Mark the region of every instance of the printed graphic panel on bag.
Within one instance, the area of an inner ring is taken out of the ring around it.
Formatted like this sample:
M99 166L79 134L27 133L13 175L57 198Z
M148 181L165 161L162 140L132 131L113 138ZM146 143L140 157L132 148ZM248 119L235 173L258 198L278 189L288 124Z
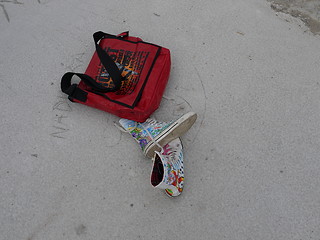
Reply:
M138 42L128 41L120 39L107 38L100 41L100 45L116 63L124 79L119 90L115 92L104 93L105 96L113 101L123 105L133 106L140 94L143 90L144 84L147 81L155 61L159 53L161 48L155 45L143 42ZM100 60L96 52L93 56L85 73L93 78L99 83L107 87L114 87L113 82L105 68L100 61ZM79 86L90 90L83 83Z

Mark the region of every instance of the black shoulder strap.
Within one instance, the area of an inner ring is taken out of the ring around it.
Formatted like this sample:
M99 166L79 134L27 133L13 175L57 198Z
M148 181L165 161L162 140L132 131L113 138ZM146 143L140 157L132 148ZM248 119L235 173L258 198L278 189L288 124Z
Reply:
M121 82L123 78L119 69L115 62L112 59L99 45L98 42L102 39L107 37L110 38L122 38L127 37L129 33L127 32L122 33L117 36L105 33L101 31L99 31L95 33L94 32L93 36L97 53L100 60L106 70L109 74L112 79L114 86L113 88L107 88L102 85L98 83L91 77L85 74L70 72L64 74L61 80L61 88L62 92L68 94L71 101L75 98L77 100L85 102L86 100L87 92L77 87L77 84L71 84L71 80L74 75L78 76L82 80L84 81L86 85L91 87L93 90L104 93L117 91L121 86Z
M109 92L113 90L104 87L89 76L85 74L70 72L66 72L63 76L61 80L61 90L68 95L70 100L76 99L80 101L85 102L86 100L87 92L79 88L78 89L78 84L72 84L71 86L71 80L74 75L78 76L80 79L84 81L86 85L91 87L93 89L100 92Z
M71 80L74 75L78 76L82 80L84 81L86 85L91 87L93 90L104 93L117 91L121 86L121 82L123 79L120 71L117 65L107 53L99 46L98 42L102 39L106 37L113 38L122 38L128 36L129 32L125 32L117 36L116 36L99 31L93 34L93 37L96 48L97 53L100 60L102 64L112 79L114 86L113 88L107 88L102 85L89 76L85 74L80 73L68 72L63 75L61 79L61 91L69 95L69 99L72 101L74 98L80 101L85 102L87 98L87 92L77 87L77 84L71 84Z
M121 82L123 79L120 72L118 67L109 55L99 46L98 42L102 39L106 37L119 38L116 36L105 33L101 31L99 31L95 33L94 32L93 36L96 48L96 51L101 62L112 79L114 85L114 89L112 90L118 90L121 86ZM122 36L118 37L121 38Z

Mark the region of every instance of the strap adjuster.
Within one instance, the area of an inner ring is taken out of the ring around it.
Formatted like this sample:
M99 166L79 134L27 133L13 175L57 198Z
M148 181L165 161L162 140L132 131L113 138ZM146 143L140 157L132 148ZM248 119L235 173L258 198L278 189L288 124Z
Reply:
M79 88L77 84L72 84L68 89L67 91L68 97L69 100L73 102L74 98L75 99L82 102L86 102L88 93L85 91Z

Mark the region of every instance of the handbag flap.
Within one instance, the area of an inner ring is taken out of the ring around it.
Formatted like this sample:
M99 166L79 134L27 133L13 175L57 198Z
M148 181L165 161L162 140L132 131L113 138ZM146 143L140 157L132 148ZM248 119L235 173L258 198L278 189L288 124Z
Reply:
M104 93L93 90L82 81L80 82L79 87L95 93L104 97L111 101L127 107L132 108L137 104L141 96L150 74L154 66L156 60L161 51L161 47L147 42L139 41L141 39L129 37L129 39L107 37L102 39L99 44L101 48L105 50L108 54L115 62L119 69L123 78L120 89L115 92ZM112 88L114 86L112 80L102 64L96 52L95 52L91 60L85 73L104 86ZM133 39L138 41L130 41Z

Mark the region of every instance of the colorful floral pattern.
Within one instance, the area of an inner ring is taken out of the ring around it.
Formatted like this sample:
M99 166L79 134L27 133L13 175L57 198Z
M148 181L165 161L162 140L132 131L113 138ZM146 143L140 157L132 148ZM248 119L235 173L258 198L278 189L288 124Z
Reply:
M159 186L160 188L164 188L166 193L170 196L178 196L183 190L184 182L184 178L183 159L182 146L180 140L176 139L171 142L163 147L163 151L160 153L158 153L162 161L163 166L165 171L164 170L164 175L163 182Z
M184 183L183 156L181 140L178 138L163 146L162 153L157 153L161 159L162 164L164 169L163 178L159 184L155 186L164 189L166 193L170 196L178 196L183 191ZM131 135L139 144L142 150L144 151L147 145L151 142L164 131L170 127L174 121L167 123L158 122L154 120L150 119L143 123L138 123L134 121L125 119L121 119L119 122L124 129L131 134Z
M152 138L155 138L165 130L172 124L172 122L168 123L165 123L157 122L154 120L147 120L146 122L142 123L138 123L131 120L122 119L121 118L120 123L124 129L128 131L131 135L139 144L142 150L142 152L151 140L152 142Z

